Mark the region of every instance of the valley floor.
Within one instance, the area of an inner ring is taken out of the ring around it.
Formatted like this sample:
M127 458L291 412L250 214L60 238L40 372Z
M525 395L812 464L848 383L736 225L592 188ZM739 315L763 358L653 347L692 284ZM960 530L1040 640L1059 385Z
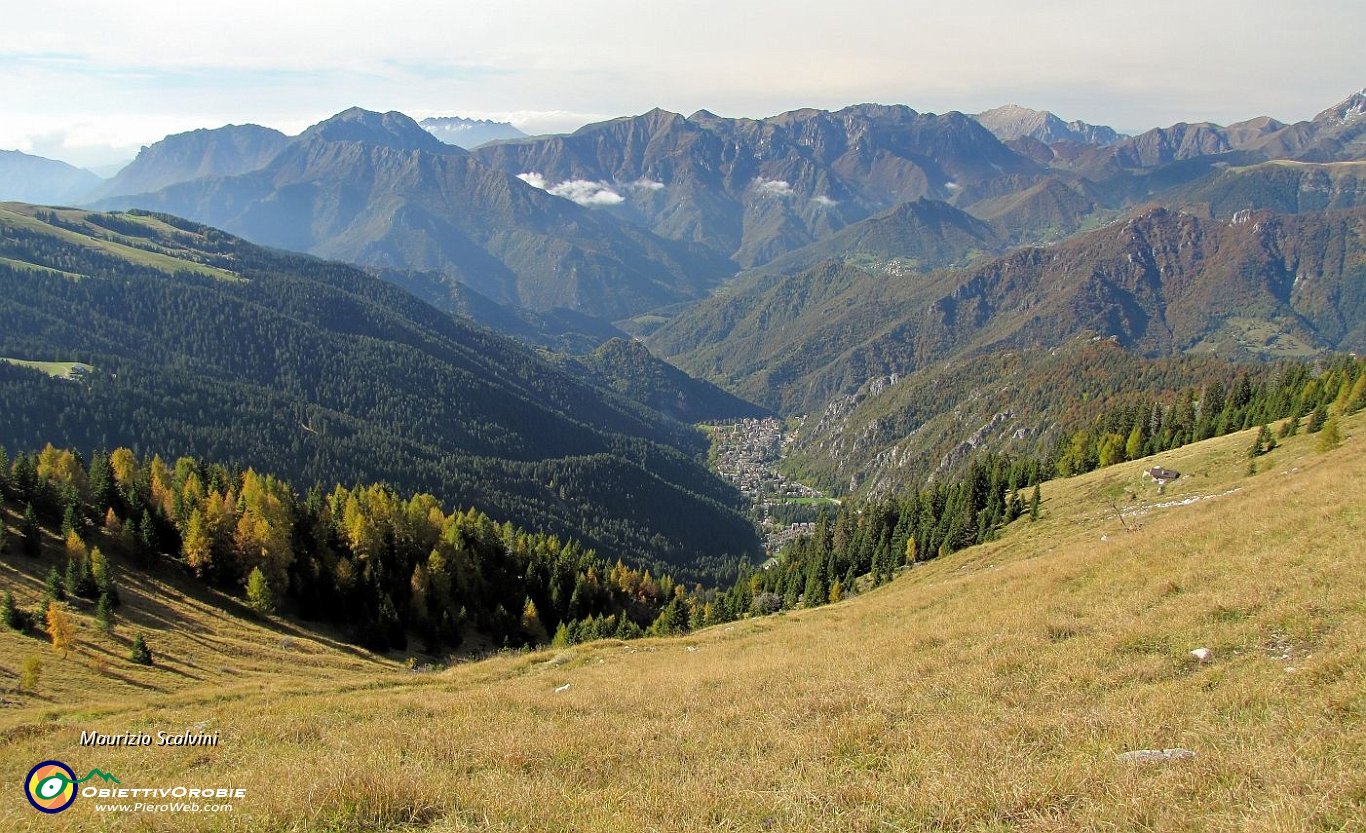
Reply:
M1319 454L1313 437L1293 437L1247 472L1248 432L1045 485L1042 520L1015 522L999 540L918 566L879 590L820 609L720 626L682 638L597 643L420 673L316 643L323 657L304 664L280 647L282 634L242 623L233 642L221 642L212 625L169 644L167 662L126 684L103 683L84 659L44 653L46 700L9 698L0 713L0 830L314 830L743 831L1363 831L1366 821L1366 419L1347 420L1343 447ZM40 816L22 801L18 785L31 765L49 758L117 774L126 786L242 786L248 791L229 814L97 813L94 799L82 798L61 815ZM199 725L221 732L220 746L184 749L79 747L81 730L178 732ZM30 638L5 634L1 666L13 673L20 653L47 648ZM1142 764L1119 759L1128 750L1189 749L1194 757ZM1156 463L1185 473L1160 496L1140 472ZM203 682L163 683L200 666ZM1204 664L1189 653L1202 646L1212 653Z
M838 507L838 501L810 485L794 480L782 471L782 462L793 437L789 430L779 419L769 417L738 419L702 427L711 440L711 464L714 471L737 488L752 504L752 511L764 536L764 548L768 554L775 555L790 542L812 533L816 515L820 507Z

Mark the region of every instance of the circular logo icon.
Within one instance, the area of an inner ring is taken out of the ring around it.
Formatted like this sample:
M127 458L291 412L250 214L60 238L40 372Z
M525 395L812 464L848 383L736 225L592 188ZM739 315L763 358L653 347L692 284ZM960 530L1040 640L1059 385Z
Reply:
M44 813L57 813L69 808L77 796L75 772L64 763L54 760L48 760L40 763L33 767L25 781L25 793L33 807Z

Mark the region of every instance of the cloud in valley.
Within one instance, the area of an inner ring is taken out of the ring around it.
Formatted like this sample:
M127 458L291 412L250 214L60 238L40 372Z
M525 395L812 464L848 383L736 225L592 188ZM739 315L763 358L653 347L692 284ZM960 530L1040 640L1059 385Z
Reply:
M548 190L548 185L543 175L538 172L525 172L517 175L517 178L535 188L542 190Z
M825 195L819 195L811 199L813 202L822 207L830 208L838 205L838 201L831 198Z
M624 202L624 198L607 183L580 179L570 180L551 185L540 172L525 172L517 175L517 178L536 188L543 190L553 195L568 199L582 206L595 207L616 205Z
M759 191L761 195L769 196L784 197L784 198L792 196L794 192L790 183L784 180L774 179L767 179L760 177L755 180L755 188Z

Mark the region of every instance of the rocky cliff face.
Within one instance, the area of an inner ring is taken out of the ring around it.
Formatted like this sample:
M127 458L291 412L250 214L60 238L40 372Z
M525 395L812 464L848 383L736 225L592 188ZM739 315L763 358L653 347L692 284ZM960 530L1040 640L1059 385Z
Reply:
M1064 141L1103 146L1117 143L1125 137L1109 127L1101 125L1093 125L1079 120L1065 121L1051 112L1036 110L1015 105L1005 105L973 116L1002 141L1028 137L1049 144Z
M962 114L921 114L902 106L859 105L838 111L800 110L761 120L724 119L702 110L688 117L662 110L588 126L573 134L490 146L477 151L478 158L508 173L525 175L553 190L572 191L575 184L594 185L616 196L619 211L666 237L697 242L746 266L760 264L902 202L924 197L953 201L962 190L1007 177L1035 177L1039 166L1007 148L978 123Z

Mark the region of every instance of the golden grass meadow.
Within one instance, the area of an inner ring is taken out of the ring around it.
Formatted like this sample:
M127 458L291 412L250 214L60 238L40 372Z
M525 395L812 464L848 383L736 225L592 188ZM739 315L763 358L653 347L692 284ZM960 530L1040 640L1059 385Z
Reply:
M39 637L0 633L2 831L923 831L1364 831L1366 820L1366 419L1346 419L1343 446L1320 454L1312 436L1292 437L1247 472L1248 431L1046 485L1040 522L1016 521L997 541L916 566L882 588L822 608L723 625L679 638L609 641L417 671L282 620L260 621L238 604L164 572L119 571L124 604L112 637L97 630L88 610L78 611L77 648L64 659ZM245 787L248 794L225 813L98 813L92 797L49 817L27 806L21 785L30 767L48 758L116 774L126 787ZM81 747L80 732L179 731L220 732L218 747ZM31 607L42 595L41 578L60 555L55 541L41 560L5 556L0 585ZM1156 463L1186 473L1160 496L1140 471ZM1124 762L1124 751L1190 749L1195 757L1157 762ZM145 631L157 661L150 669L127 662L128 643ZM23 659L42 658L36 692L15 691ZM1213 652L1204 664L1189 653L1200 646Z

